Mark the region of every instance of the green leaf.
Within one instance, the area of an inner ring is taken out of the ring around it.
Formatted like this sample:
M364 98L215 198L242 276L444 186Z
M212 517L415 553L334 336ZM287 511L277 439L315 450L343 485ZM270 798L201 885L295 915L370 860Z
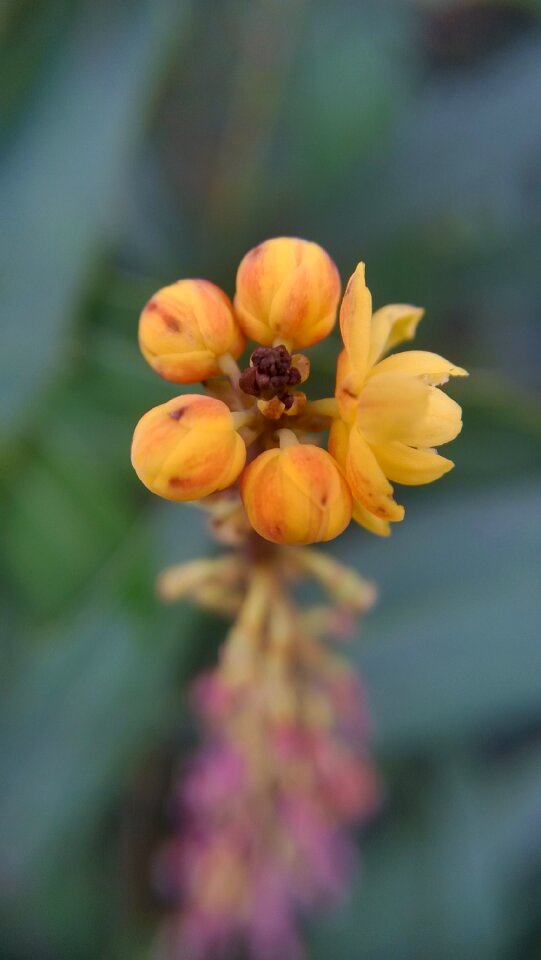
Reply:
M145 116L144 108L155 90L170 49L183 22L185 4L170 0L136 0L111 4L98 22L94 5L84 6L65 46L46 67L39 95L8 154L0 198L3 213L4 311L3 349L0 361L0 404L6 428L13 428L29 411L35 393L61 359L65 332L77 310L83 290L100 247L114 239L121 210L121 192L119 188L127 174L133 147L140 135Z
M170 504L163 521L158 510L149 529L145 524L135 529L82 598L77 610L48 629L36 631L25 641L30 651L3 703L0 739L0 762L4 787L0 801L0 845L4 875L9 875L15 893L31 879L36 884L68 846L79 843L94 827L114 792L125 784L131 765L154 735L163 730L175 707L175 689L180 671L190 670L190 645L199 619L188 604L164 611L152 596L155 552L162 558L170 550L176 562L182 562L207 549L199 511L187 509L176 511Z

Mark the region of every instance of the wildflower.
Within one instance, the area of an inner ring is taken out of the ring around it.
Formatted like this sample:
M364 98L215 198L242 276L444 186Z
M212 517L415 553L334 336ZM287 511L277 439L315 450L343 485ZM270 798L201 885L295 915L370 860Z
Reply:
M461 427L460 407L438 389L450 376L463 376L466 372L433 353L413 351L384 356L390 349L413 336L423 310L407 305L390 305L372 313L370 293L364 282L364 265L360 264L349 282L339 313L344 348L338 359L335 398L311 401L298 387L306 382L310 371L309 358L291 350L314 343L329 333L334 323L340 288L338 273L328 254L317 244L283 236L263 243L245 256L238 270L235 308L220 289L205 280L182 280L159 291L142 312L139 334L143 354L163 377L184 383L203 378L212 399L190 398L194 415L178 417L179 406L157 408L141 420L134 437L133 462L139 477L153 492L172 500L201 500L229 487L231 495L222 510L213 511L212 528L222 543L240 543L250 528L271 542L304 544L331 539L343 531L351 518L378 535L389 535L391 522L401 521L405 509L394 500L392 483L419 484L435 481L454 466L433 448L454 439ZM234 361L244 347L244 332L260 341L243 372ZM313 443L311 434L329 429L328 455ZM214 586L205 593L222 602ZM248 465L243 473L246 447L251 447Z
M296 238L281 237L264 242L247 253L238 269L234 304L239 323L247 336L268 347L276 342L283 343L290 349L310 346L327 336L334 326L340 290L340 280L336 266L326 252L317 244Z
M375 534L387 536L390 531L389 523L403 520L404 508L395 502L390 481L408 485L431 483L450 470L455 465L432 449L456 438L462 427L461 410L458 404L437 388L453 376L467 376L466 372L438 355L424 351L410 351L384 356L387 351L405 340L412 339L423 313L421 309L407 305L390 305L372 313L370 293L365 283L364 264L359 264L348 285L340 310L340 325L345 348L338 359L336 391L339 413L330 430L329 450L344 469L354 500L353 518Z
M142 417L135 430L132 446L132 464L142 482L154 493L169 500L188 501L200 499L229 486L237 479L245 464L246 452L245 443L236 431L234 418L227 406L217 399L198 395L183 395L154 408Z
M367 749L369 727L359 683L328 640L351 636L356 619L375 603L375 588L331 557L305 545L338 537L352 518L375 533L385 536L405 512L394 500L392 483L421 484L437 479L454 466L433 448L454 439L461 427L460 407L438 389L450 377L466 373L435 354L417 350L387 355L392 348L413 337L423 311L408 305L391 305L373 313L361 263L350 280L339 312L344 348L338 358L335 397L311 400L298 388L307 381L311 364L299 350L325 337L333 327L341 287L334 262L316 243L277 237L248 252L238 269L234 311L224 293L207 281L183 280L158 292L143 311L140 324L140 348L155 370L167 379L187 384L202 378L207 394L179 396L145 414L135 429L131 460L140 479L151 491L169 500L196 501L207 512L213 537L232 551L167 569L158 578L157 593L167 604L190 597L195 604L233 620L216 665L195 684L194 701L204 743L174 795L177 829L160 856L155 880L171 907L156 948L158 960L227 960L239 954L250 960L303 960L298 920L341 896L354 855L348 827L365 821L377 803L378 783ZM304 578L316 583L324 601L299 607L293 587ZM258 342L244 371L234 362L244 348L244 334ZM328 450L317 444L317 435L330 429Z
M222 290L209 281L188 279L179 281L158 291L146 305L141 315L139 325L139 344L145 358L155 371L167 380L179 383L193 383L218 375L221 369L220 358L229 355L236 358L243 352L245 339L235 318L230 300Z
M351 519L351 496L347 485L338 467L330 455L315 445L298 443L294 434L287 430L281 430L282 447L269 450L259 455L244 471L241 484L241 494L250 523L259 535L275 543L306 544L333 539L343 531Z

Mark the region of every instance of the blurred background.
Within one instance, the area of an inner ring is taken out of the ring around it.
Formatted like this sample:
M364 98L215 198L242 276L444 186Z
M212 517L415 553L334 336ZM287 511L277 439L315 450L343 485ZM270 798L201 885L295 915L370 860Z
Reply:
M53 0L4 0L0 14L3 37L2 316L0 363L2 668L0 831L1 955L8 960L143 960L162 908L152 891L152 856L168 829L167 796L174 768L195 742L184 690L191 674L213 658L226 625L187 606L163 611L153 597L153 577L163 565L211 550L198 512L155 501L136 480L129 463L131 433L138 416L176 390L153 375L137 351L138 312L155 289L182 276L206 276L233 293L235 268L244 252L262 239L285 232L318 241L335 257L344 279L364 258L375 304L408 300L428 308L416 343L471 369L472 377L451 390L465 410L465 430L450 452L458 468L434 487L400 491L409 513L389 543L352 530L331 549L380 584L380 602L349 651L363 673L374 726L373 747L386 785L382 812L359 839L363 857L350 896L338 912L309 926L310 960L533 960L541 957L541 147L541 5L535 1L463 2L456 0ZM331 378L336 342L313 350L314 389Z

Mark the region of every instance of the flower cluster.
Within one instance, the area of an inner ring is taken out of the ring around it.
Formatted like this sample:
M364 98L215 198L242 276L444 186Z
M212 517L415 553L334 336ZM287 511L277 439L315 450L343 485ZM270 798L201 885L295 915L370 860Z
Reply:
M454 465L433 449L453 439L461 429L461 409L439 389L450 377L466 374L438 355L422 351L389 352L413 337L423 311L410 305L390 305L373 312L361 263L351 278L340 306L340 281L334 262L320 246L299 239L279 238L263 243L245 256L238 270L234 302L207 280L182 280L158 292L143 309L138 335L144 357L162 377L180 384L202 382L206 393L183 394L146 413L135 429L131 460L140 479L153 493L172 501L195 501L209 513L213 537L233 550L163 571L157 589L164 602L186 599L234 620L214 668L197 682L195 699L204 745L175 793L178 829L165 847L157 865L157 884L172 907L156 944L159 960L228 960L239 955L254 960L302 960L298 918L334 900L343 889L352 854L347 827L365 821L377 801L377 780L367 753L367 725L360 688L348 664L327 641L347 635L355 621L375 600L374 588L349 569L306 545L335 538L354 520L378 535L386 536L405 511L394 499L392 483L423 484L439 478ZM310 400L301 388L309 378L310 362L302 351L331 334L339 308L343 349L338 358L334 396ZM294 585L303 578L315 581L326 600L313 608L300 605ZM236 365L249 337L258 342L244 371ZM327 448L319 441L328 432Z
M272 568L229 557L171 569L159 582L163 597L171 601L220 579L234 593L240 583L245 591L234 627L224 647L219 667L195 682L194 699L203 734L203 748L174 792L175 821L181 827L161 852L156 869L157 888L174 907L161 932L157 956L169 960L209 960L238 954L263 960L300 960L304 955L298 933L298 917L332 904L342 895L354 856L347 826L364 821L374 810L378 795L377 779L367 752L367 722L360 686L350 669L320 635L330 630L338 635L347 628L349 614L362 612L374 599L369 585L334 562L306 548L281 559L289 579L314 574L330 595L334 608L296 611Z
M344 347L338 359L335 396L311 401L298 387L308 380L310 363L301 351L329 335L335 323L340 296L340 279L334 262L318 244L291 238L274 238L249 251L239 266L234 301L207 280L182 280L160 290L147 304L140 318L139 341L144 357L161 376L178 384L204 383L207 394L184 394L146 413L135 429L131 459L141 481L157 495L173 501L201 501L223 491L240 494L248 524L262 538L280 544L306 544L334 539L353 519L376 534L388 535L391 523L402 520L405 509L394 501L392 483L424 484L439 478L454 465L433 449L455 438L461 428L461 408L438 388L452 376L465 376L465 372L434 353L411 351L387 355L397 344L412 339L423 311L409 305L390 305L373 312L361 263L349 281L339 312ZM236 364L248 337L258 343L244 372ZM313 439L329 429L328 451Z

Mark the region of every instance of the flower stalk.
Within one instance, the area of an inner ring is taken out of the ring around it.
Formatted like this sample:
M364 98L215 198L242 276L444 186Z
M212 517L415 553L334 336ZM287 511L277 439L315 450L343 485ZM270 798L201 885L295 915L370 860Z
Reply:
M133 467L146 487L164 499L199 505L208 515L210 533L227 552L167 569L158 577L157 592L165 603L189 600L232 621L215 666L196 681L192 701L201 731L201 748L174 793L177 828L159 856L156 884L172 906L157 941L156 954L162 960L232 960L240 953L249 960L300 960L304 955L298 926L305 916L340 897L354 856L349 827L366 821L377 804L378 779L368 753L369 728L360 684L335 643L351 637L376 600L376 588L357 573L311 545L334 539L353 521L376 535L387 536L406 511L394 498L394 484L425 484L440 478L454 466L434 449L452 440L461 429L461 410L439 387L466 372L438 355L422 351L389 352L413 337L424 311L404 303L373 310L362 263L350 278L339 311L343 348L337 360L334 395L312 400L298 388L309 380L310 360L302 351L326 337L335 325L340 296L340 277L331 257L315 243L284 237L267 241L250 251L239 265L234 301L208 280L182 280L157 292L140 315L139 340L144 357L158 374L176 384L202 382L207 394L183 394L146 413L136 427L132 448ZM321 595L315 604L299 603L297 586L310 580ZM249 337L257 343L244 370L237 363Z
M210 960L216 956L234 956L235 944L243 944L247 955L258 960L279 956L291 960L302 957L298 920L323 902L332 903L341 895L353 861L353 848L347 832L348 825L366 820L377 806L378 781L367 751L368 726L360 687L349 667L330 647L324 630L320 637L306 630L308 622L293 600L288 548L266 545L260 562L244 564L243 596L236 619L224 643L218 665L195 683L194 706L199 719L203 747L175 792L181 830L169 840L158 859L157 887L179 905L167 918L160 933L156 955L171 960L184 956ZM230 576L226 564L212 570ZM340 597L341 610L348 598ZM323 606L328 613L339 608Z

